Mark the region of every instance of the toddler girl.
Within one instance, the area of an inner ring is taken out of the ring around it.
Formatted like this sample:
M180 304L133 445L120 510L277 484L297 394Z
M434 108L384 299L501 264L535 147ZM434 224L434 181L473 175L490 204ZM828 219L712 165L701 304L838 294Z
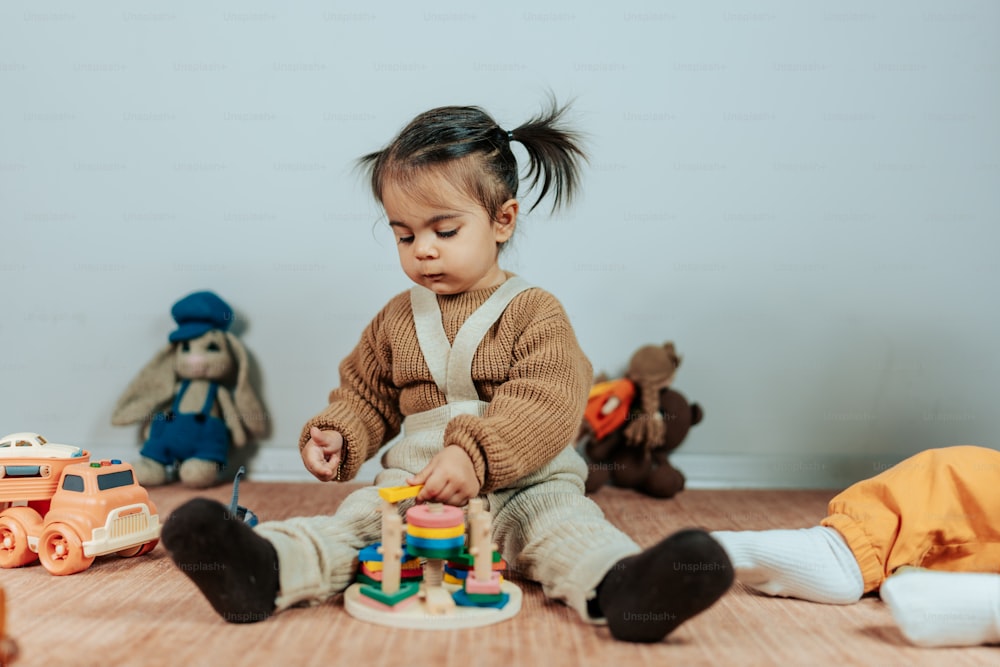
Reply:
M547 596L563 601L590 622L607 622L614 637L632 641L657 641L717 600L732 583L732 569L721 547L703 531L684 530L643 551L629 537L606 521L600 509L584 495L585 463L572 447L593 377L591 367L558 300L499 267L499 251L514 233L520 212L518 166L510 144L518 141L528 153L530 187L540 188L533 207L550 194L554 210L568 201L577 189L581 152L577 135L560 125L565 108L553 108L509 132L477 107L441 107L416 116L386 148L361 158L397 242L400 265L415 286L392 299L368 325L355 349L340 365L340 386L330 393L328 406L305 425L299 442L304 465L321 481L347 481L400 430L404 436L385 453L375 485L352 492L332 516L305 517L262 524L253 530L226 516L223 505L199 498L181 506L164 525L162 539L177 564L198 586L219 614L233 622L260 620L291 605L326 601L352 583L359 550L380 538L379 487L423 484L417 500L464 506L470 498L482 497L493 516L496 542L514 570L542 585Z

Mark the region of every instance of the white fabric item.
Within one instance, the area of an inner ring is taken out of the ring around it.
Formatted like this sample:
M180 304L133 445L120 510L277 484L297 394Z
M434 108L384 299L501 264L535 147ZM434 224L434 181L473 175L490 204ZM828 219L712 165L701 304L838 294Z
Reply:
M891 575L881 587L880 594L906 638L915 645L926 647L965 646L1000 643L1000 575L989 573L946 572L914 569L910 569Z
M723 546L731 560L738 580L760 592L773 596L790 597L830 604L851 604L857 602L863 593L864 582L857 560L840 534L832 528L819 526L807 529L752 531L718 531L710 534Z
M494 324L512 300L521 292L531 288L530 284L519 276L512 276L501 285L462 325L456 335L453 344L449 344L444 330L436 293L418 284L411 288L410 296L418 342L435 382L449 403L479 399L470 372L473 357L485 334Z

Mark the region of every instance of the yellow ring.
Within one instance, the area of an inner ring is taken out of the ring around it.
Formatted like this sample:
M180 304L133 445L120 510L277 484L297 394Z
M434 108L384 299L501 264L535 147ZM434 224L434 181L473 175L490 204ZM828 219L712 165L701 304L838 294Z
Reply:
M435 539L453 538L465 535L465 529L464 525L458 525L447 528L427 528L408 524L406 532L413 537Z
M401 570L405 571L407 570L420 569L419 564L419 560L410 558L401 562ZM384 566L383 561L365 561L364 565L370 572L378 572L383 570Z

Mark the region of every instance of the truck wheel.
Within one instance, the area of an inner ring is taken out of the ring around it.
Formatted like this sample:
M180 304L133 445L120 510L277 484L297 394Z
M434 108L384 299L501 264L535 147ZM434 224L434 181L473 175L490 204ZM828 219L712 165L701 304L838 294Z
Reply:
M55 523L46 528L43 532L38 545L38 554L43 566L53 575L67 575L82 571L88 568L94 560L93 556L85 556L80 538L72 528L63 524Z
M37 555L28 548L27 532L22 523L13 517L3 516L0 520L0 568L16 568L30 563L37 559Z
M157 538L148 542L143 545L141 550L138 555L143 555L148 553L152 551L157 545L159 541Z
M158 544L158 540L152 540L152 541L135 546L120 550L116 554L121 557L125 558L129 558L143 555L151 551Z

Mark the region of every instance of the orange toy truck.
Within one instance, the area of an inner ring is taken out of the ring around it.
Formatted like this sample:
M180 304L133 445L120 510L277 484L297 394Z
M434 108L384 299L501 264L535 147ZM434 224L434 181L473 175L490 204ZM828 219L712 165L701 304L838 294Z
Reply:
M0 568L14 568L29 564L38 558L49 572L56 575L72 574L87 569L97 556L113 553L126 557L142 555L152 550L158 542L160 529L159 518L146 490L136 482L132 466L117 460L89 462L89 452L83 451L71 457L0 457Z

